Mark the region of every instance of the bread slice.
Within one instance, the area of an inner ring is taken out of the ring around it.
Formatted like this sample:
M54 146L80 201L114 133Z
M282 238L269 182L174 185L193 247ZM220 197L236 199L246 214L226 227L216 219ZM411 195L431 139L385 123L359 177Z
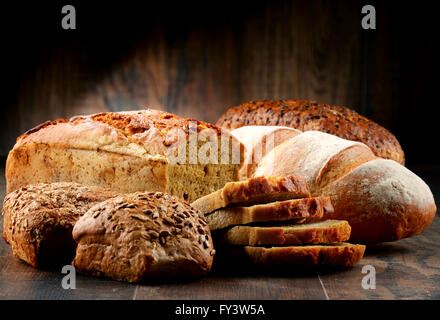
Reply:
M233 206L259 204L298 198L303 198L310 197L310 191L305 178L300 176L285 176L281 177L267 176L261 176L248 179L244 181L232 182L227 183L224 187L193 202L191 205L203 214L208 214L218 209Z
M247 207L235 207L220 209L206 216L209 225L212 231L235 225L241 225L255 222L282 221L296 219L312 218L317 219L321 218L334 210L329 197L316 197L314 198L306 198L275 202Z
M365 245L353 244L343 242L334 244L322 245L296 246L264 247L250 246L231 246L229 249L232 255L241 257L257 265L272 266L279 265L288 266L308 267L325 265L328 266L340 266L347 267L352 266L361 260L365 251Z
M221 242L237 245L298 245L328 243L340 242L347 241L350 237L351 228L348 222L343 220L328 220L319 222L300 224L281 224L278 226L236 226L221 232L220 237Z

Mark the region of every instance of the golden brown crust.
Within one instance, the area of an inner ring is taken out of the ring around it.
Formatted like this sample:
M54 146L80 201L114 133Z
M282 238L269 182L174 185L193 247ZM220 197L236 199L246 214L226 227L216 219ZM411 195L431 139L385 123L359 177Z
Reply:
M314 198L306 198L282 201L244 207L243 206L226 208L219 209L206 216L209 225L212 230L222 229L234 225L240 225L257 222L282 221L296 219L306 219L309 221L314 220L323 219L334 211L329 197L316 197Z
M337 180L333 181L321 190L320 194L324 196L330 196L335 210L327 216L332 219L341 219L348 220L352 228L351 241L370 243L392 241L416 235L422 232L431 224L436 212L435 202L432 194L425 182L409 170L393 161L382 159L377 159L362 164L355 168L351 172Z
M394 160L402 164L405 163L404 153L398 141L394 135L384 128L376 123L360 115L356 112L346 107L334 106L301 100L261 100L244 103L239 106L233 107L227 110L219 119L216 124L229 129L233 129L248 125L271 125L288 126L303 131L315 130L324 132L335 135L348 140L358 141L364 143L370 147L376 155L380 157Z
M268 226L264 227L256 225L252 226L236 226L221 232L220 238L225 243L236 245L249 245L253 246L270 245L297 245L326 244L347 241L350 237L351 228L347 221L339 220L326 220L321 222L298 224L283 224L276 226Z
M119 280L134 282L139 282L152 277L163 277L180 276L195 277L204 275L210 270L215 252L213 246L209 228L204 217L196 210L186 203L177 198L164 193L137 193L122 195L101 203L88 211L76 224L73 231L73 237L78 244L76 257L73 262L76 269L81 272L97 276L104 276Z
M89 208L98 203L116 195L116 193L102 188L85 186L74 183L61 183L30 185L8 194L5 198L2 211L4 219L4 225L3 236L6 242L11 245L14 256L25 261L35 267L53 267L63 264L70 263L74 256L76 245L72 237L72 230L75 223Z
M324 245L296 246L270 247L240 246L230 246L231 254L242 257L258 265L271 266L277 266L281 265L286 266L304 267L321 266L321 265L330 266L350 267L359 262L363 257L365 250L365 246L361 245L345 243L336 243L338 244Z
M306 179L300 176L287 176L283 177L267 176L248 178L247 180L227 183L223 188L215 192L201 198L192 203L192 206L197 209L203 214L207 214L221 208L232 206L239 206L268 203L270 202L289 199L310 197L310 191Z
M6 169L7 193L30 184L69 181L90 185L97 185L113 189L119 192L158 191L170 193L188 201L193 201L224 186L227 182L239 180L239 171L244 155L244 146L225 129L221 129L213 125L193 119L187 119L159 110L147 109L137 111L111 112L46 122L19 137L7 160ZM201 151L202 146L208 146L209 154L213 154L212 159ZM195 145L189 142L195 139Z

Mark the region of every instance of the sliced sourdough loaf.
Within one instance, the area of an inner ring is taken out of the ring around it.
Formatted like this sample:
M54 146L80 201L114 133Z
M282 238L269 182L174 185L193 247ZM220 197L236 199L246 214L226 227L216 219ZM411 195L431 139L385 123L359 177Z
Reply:
M64 181L106 187L122 193L142 191L157 191L169 193L189 202L222 188L227 182L239 180L239 170L243 161L244 146L226 131L207 123L192 119L187 119L159 110L147 109L138 111L110 112L46 122L20 136L8 156L6 168L7 193L29 184L57 182Z
M257 222L282 221L296 219L302 220L306 218L319 219L334 211L329 197L316 197L314 198L306 198L275 202L264 204L255 205L247 207L242 206L219 209L208 215L206 217L211 230L216 230L235 225L242 225Z
M361 260L364 254L366 246L362 245L346 243L337 243L325 245L293 246L268 247L246 246L234 246L228 247L229 253L234 256L241 257L257 265L272 266L282 265L283 266L308 267L325 265L326 266L337 266L348 267L352 266Z
M274 226L263 226L259 225L251 226L235 226L229 229L219 231L218 237L221 242L237 245L249 245L253 246L268 245L299 245L324 244L347 241L350 237L351 228L347 221L339 220L327 220L319 222L300 224L285 223Z
M285 176L281 177L267 176L259 176L261 177L249 178L248 180L228 183L222 188L195 201L191 205L203 214L208 214L218 209L233 206L243 206L255 204L260 204L291 199L310 197L310 191L305 178L298 176Z

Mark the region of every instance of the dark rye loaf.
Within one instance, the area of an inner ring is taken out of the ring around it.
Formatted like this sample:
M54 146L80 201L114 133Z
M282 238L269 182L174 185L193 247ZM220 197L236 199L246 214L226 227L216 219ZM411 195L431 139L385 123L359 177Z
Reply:
M217 120L217 126L233 129L250 125L256 125L285 126L304 131L316 130L335 135L344 139L361 142L370 147L376 156L394 160L403 165L405 161L404 153L398 141L395 136L383 127L352 110L346 107L334 106L310 101L298 100L258 100L244 103L238 106L229 109Z

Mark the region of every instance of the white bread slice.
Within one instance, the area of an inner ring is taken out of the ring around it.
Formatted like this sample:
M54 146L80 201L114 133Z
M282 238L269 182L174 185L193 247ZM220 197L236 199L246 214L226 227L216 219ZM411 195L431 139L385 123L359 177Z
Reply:
M305 178L300 176L287 175L278 177L268 176L264 176L247 179L249 180L228 183L221 189L196 200L190 205L204 214L208 214L218 209L233 206L259 204L298 198L303 198L310 197L310 191Z
M313 198L306 198L275 202L267 204L263 204L246 207L237 207L225 208L217 210L211 214L207 215L206 218L211 230L215 230L224 228L235 225L241 225L256 222L279 221L284 221L288 220L309 218L316 219L322 218L333 211L333 207L329 198L323 197L317 197Z
M347 221L341 220L328 220L319 222L299 224L282 224L275 226L236 226L224 231L220 231L220 241L231 244L238 245L249 245L253 246L264 245L304 245L341 242L346 241L350 238L351 228Z

